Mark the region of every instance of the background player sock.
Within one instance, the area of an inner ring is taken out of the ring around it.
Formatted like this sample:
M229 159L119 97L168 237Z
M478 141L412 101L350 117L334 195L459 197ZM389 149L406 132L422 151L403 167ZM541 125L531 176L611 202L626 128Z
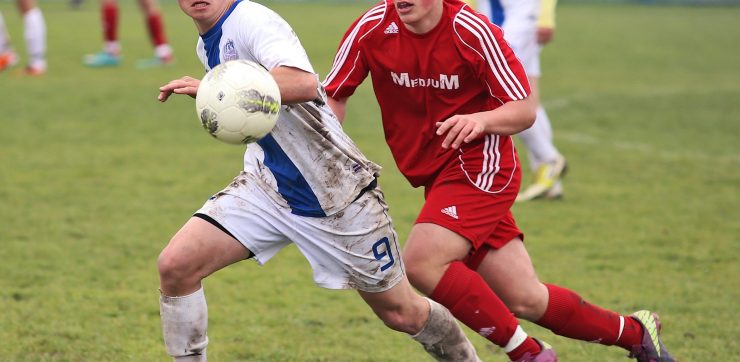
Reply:
M167 43L164 30L163 21L160 13L154 13L149 15L147 19L148 30L149 32L150 38L154 46L162 45Z
M520 328L517 320L501 300L491 290L480 275L466 267L461 261L451 263L430 297L448 308L455 317L470 328L499 346L505 347L510 358L514 360L521 358L526 352L536 355L541 349L538 343L531 338Z
M430 309L427 321L421 331L411 337L418 342L423 345L425 350L436 360L453 361L479 361L474 347L448 310L438 303L428 298L424 298L430 303Z
M543 163L552 163L556 161L560 154L553 144L552 134L552 130L549 118L546 113L543 107L539 106L537 110L536 120L531 127L519 133L519 135L526 147L531 169L536 170L539 165Z
M39 8L33 8L25 13L23 18L24 24L24 34L26 43L27 51L29 55L29 66L39 70L46 70L46 62L45 58L46 48L46 27L42 12Z
M106 43L111 42L117 42L118 40L117 34L118 26L118 17L119 9L115 3L108 2L104 2L101 11L104 40Z
M559 335L580 340L598 343L606 345L617 345L628 350L634 345L640 344L642 339L642 328L636 320L599 307L591 304L582 299L579 295L568 289L549 284L545 284L549 292L549 301L545 314L535 323L551 330Z
M0 54L6 51L10 51L11 49L10 42L10 38L7 32L2 14L0 12Z
M187 296L179 297L160 296L160 310L164 339L168 354L179 362L206 361L206 347L208 343L207 332L208 311L203 287L195 292Z

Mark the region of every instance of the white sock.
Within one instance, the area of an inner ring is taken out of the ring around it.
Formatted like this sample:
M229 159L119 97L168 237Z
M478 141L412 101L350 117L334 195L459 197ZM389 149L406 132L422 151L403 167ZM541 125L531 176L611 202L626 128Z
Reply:
M167 58L171 56L172 54L172 49L170 45L166 44L161 44L163 45L156 46L155 49L155 55L159 58Z
M515 332L512 336L508 342L504 347L504 352L508 353L512 351L522 344L528 337L527 333L520 327L522 326L517 326Z
M428 298L424 298L430 303L430 311L427 322L421 331L411 337L422 345L429 355L438 361L447 361L452 362L463 361L468 362L475 361L480 362L474 347L457 323L455 318L444 306Z
M186 361L190 362L201 361L206 361L206 348L208 343L207 332L208 311L203 287L189 295L181 297L169 297L164 295L160 295L160 314L166 348L169 355L179 362Z
M121 47L119 42L117 41L106 41L104 45L104 48L105 52L118 56L121 52Z
M549 119L543 107L539 106L537 109L537 116L533 126L519 134L527 150L530 162L530 166L534 171L540 164L553 162L558 158L560 154L553 144L552 135L552 129Z
M0 13L0 53L12 50L12 48L10 44L10 37L5 26L4 19L2 15L2 13Z
M43 15L39 8L33 8L24 14L23 20L24 22L24 32L27 50L29 55L29 66L35 68L45 70L46 68L46 61L45 57L46 49L46 27Z

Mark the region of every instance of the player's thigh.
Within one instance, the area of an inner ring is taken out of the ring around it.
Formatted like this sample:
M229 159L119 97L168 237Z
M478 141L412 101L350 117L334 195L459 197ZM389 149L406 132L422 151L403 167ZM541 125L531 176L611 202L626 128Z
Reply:
M403 267L396 234L381 192L377 190L370 190L339 212L330 216L318 218L293 216L290 225L278 227L298 248L308 261L313 269L313 278L317 285L330 289L356 289L368 292L380 292L390 289L399 282L403 276Z
M404 260L418 263L438 265L445 265L456 260L461 260L467 255L471 248L471 244L469 240L457 233L443 226L434 223L427 222L423 223L418 223L413 226L404 249Z
M161 269L171 270L172 269L187 270L188 274L196 274L202 278L224 267L249 257L250 251L231 236L209 222L198 217L191 217L173 237L160 255L159 263Z
M414 225L404 248L403 256L408 276L414 286L426 295L430 295L446 271L448 265L452 262L464 259L472 247L470 241L459 234L442 226L431 223L418 223Z

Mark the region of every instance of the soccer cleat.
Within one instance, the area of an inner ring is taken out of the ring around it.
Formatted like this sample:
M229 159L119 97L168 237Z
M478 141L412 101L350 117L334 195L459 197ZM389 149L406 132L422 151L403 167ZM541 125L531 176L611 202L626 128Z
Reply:
M642 310L632 314L630 317L638 321L643 326L643 335L641 344L632 346L629 357L634 358L640 362L674 362L676 361L667 351L660 338L660 332L661 326L658 315L652 312L646 310Z
M120 56L104 51L102 51L95 54L89 54L84 57L83 64L89 67L96 68L111 67L115 67L120 65Z
M533 356L528 352L523 356L519 359L512 362L556 362L558 361L556 353L554 349L548 344L535 338L535 341L541 346L541 350L538 354Z
M170 56L160 57L155 56L151 58L141 59L137 61L137 68L142 69L154 68L172 65L174 63L174 59L172 55L168 55Z
M0 71L2 71L6 69L8 69L18 63L18 58L17 54L13 51L9 50L2 53L0 53Z
M541 198L556 199L561 198L563 194L561 180L564 176L567 170L567 163L564 157L558 156L554 163L544 163L537 168L535 175L534 182L523 191L518 194L516 200L518 202L528 201Z

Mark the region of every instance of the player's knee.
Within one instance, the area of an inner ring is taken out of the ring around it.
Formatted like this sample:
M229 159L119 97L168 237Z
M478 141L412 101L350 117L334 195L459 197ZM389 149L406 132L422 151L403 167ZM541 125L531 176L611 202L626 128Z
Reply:
M192 269L193 265L188 262L187 256L182 253L171 248L167 247L160 254L157 261L157 265L160 277L160 280L163 285L178 285L186 283L195 277Z
M516 299L508 306L511 312L518 318L529 319L528 317L534 315L539 308L537 304L532 301L525 299Z
M412 334L413 330L418 329L418 323L410 313L404 313L400 308L398 309L386 310L378 312L378 316L388 328L401 332Z
M518 318L534 321L540 318L547 307L548 298L546 291L544 292L538 288L530 288L532 289L521 290L513 295L510 295L506 298L505 303L512 313Z

